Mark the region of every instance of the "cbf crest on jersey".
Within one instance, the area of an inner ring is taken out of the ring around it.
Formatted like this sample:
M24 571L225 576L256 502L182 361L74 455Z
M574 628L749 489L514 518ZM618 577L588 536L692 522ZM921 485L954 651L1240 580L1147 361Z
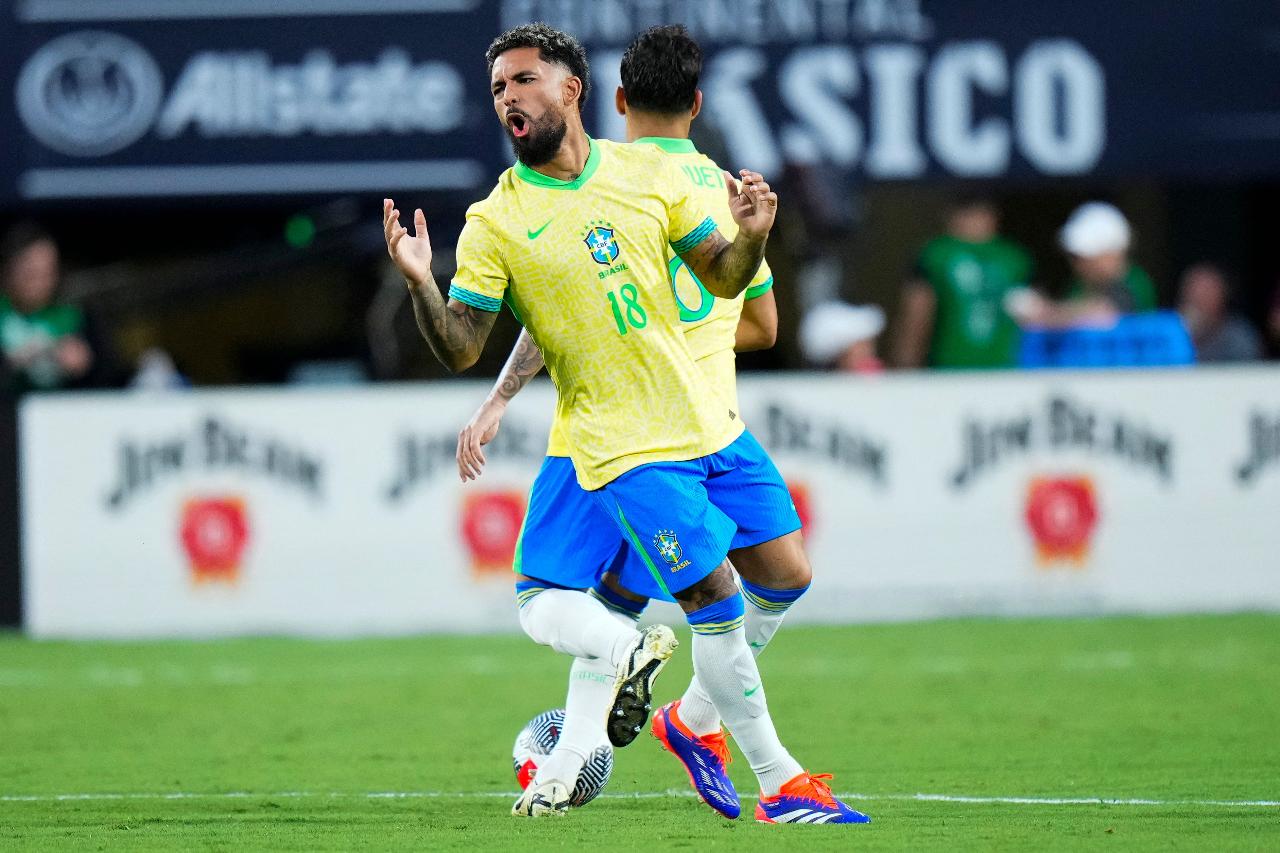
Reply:
M585 233L584 242L590 251L592 259L602 265L609 266L619 256L620 252L612 223L601 221L592 221Z

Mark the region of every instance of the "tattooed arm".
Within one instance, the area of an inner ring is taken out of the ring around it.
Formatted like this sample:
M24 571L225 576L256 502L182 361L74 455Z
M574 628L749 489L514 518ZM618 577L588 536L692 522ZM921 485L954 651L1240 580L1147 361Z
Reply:
M515 346L488 397L459 434L456 457L462 482L479 477L486 460L481 447L495 438L508 403L544 366L542 354L527 330L522 329Z
M478 309L453 299L445 300L431 273L431 248L424 215L420 209L414 213L414 233L411 237L399 221L399 213L390 199L384 199L383 209L385 237L389 254L403 275L409 290L418 327L434 354L450 371L459 372L474 365L495 322L497 313Z
M764 258L766 241L776 216L777 196L759 173L742 170L741 189L731 174L726 174L730 211L739 229L736 239L730 244L717 230L687 252L681 253L681 257L713 296L732 299L748 287Z

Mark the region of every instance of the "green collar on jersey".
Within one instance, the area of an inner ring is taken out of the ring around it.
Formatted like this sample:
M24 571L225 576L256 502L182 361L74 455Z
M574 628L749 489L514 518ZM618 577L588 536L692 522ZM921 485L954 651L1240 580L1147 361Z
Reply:
M576 190L586 183L592 176L598 167L600 159L599 150L594 140L588 136L589 148L589 155L581 173L577 178L568 181L554 178L545 175L517 160L513 168L516 176L528 183L544 188L566 190Z
M683 153L698 153L695 145L690 139L684 138L658 137L644 137L634 140L633 144L650 144L658 147L665 152L674 154Z

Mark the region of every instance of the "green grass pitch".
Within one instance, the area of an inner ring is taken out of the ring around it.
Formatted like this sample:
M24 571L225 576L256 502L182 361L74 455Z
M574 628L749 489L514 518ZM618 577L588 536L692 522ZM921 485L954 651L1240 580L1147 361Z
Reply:
M834 787L874 817L870 826L764 826L750 821L751 799L738 822L723 821L689 796L683 771L647 734L619 754L607 796L560 820L524 821L508 816L515 786L508 753L516 731L535 713L562 705L568 660L519 636L318 641L267 639L196 643L40 643L0 636L0 849L541 850L829 850L1280 849L1280 625L1280 616L1243 615L1149 619L962 621L831 628L784 627L761 661L770 706L785 741L812 772L835 772ZM687 643L658 683L663 702L681 693L690 671ZM750 770L740 758L731 769L742 794L754 793ZM1077 802L1094 798L1153 801L1144 804Z

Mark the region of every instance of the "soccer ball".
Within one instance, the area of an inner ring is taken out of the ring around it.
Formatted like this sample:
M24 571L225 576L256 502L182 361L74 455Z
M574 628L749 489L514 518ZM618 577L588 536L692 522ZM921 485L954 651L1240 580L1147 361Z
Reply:
M531 720L518 734L513 747L513 764L517 780L522 790L528 787L534 777L539 763L552 752L559 739L564 723L565 709L553 709L540 714ZM570 806L577 807L584 805L598 796L607 784L614 766L613 747L607 742L602 742L588 757L577 779L570 796Z

